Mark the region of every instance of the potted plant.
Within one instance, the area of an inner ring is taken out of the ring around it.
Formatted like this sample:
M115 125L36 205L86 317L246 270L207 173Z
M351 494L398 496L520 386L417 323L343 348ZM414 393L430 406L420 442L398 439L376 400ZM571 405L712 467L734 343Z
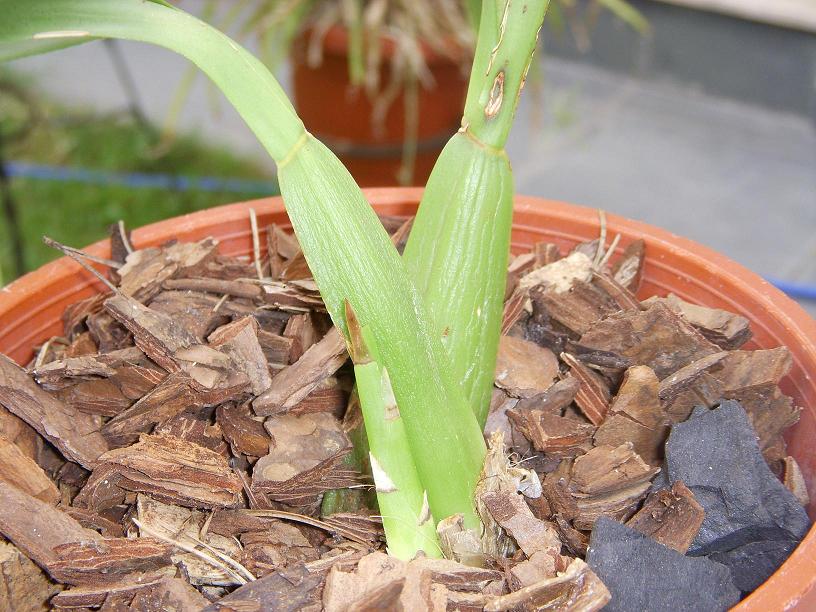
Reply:
M96 37L116 36L160 44L176 50L193 60L222 88L277 162L283 201L325 305L350 349L368 436L373 476L383 517L389 551L406 560L420 551L431 558L440 554L434 521L458 516L462 532L482 529L473 498L486 450L481 428L487 415L502 314L513 203L512 175L503 149L545 9L545 2L484 4L462 129L450 140L435 167L424 192L404 254L401 258L351 177L329 151L305 131L271 75L252 56L218 32L162 1L45 0L25 5L1 3L0 40L19 53L47 50ZM757 280L725 262L713 266L714 255L694 256L683 242L641 225L618 222L619 231L644 234L658 253L652 279L673 279L688 263L696 275L717 275L712 287L675 280L679 292L692 296L688 286L698 287L707 302L723 286L760 310L780 298L757 291ZM799 358L795 381L802 401L812 401L813 342L806 338L813 323L783 298L759 338L784 339ZM37 298L21 296L14 285L2 316L21 317L9 330L32 330L35 319L53 326L52 302L24 313ZM517 210L517 239L543 232L540 209L522 199ZM572 229L577 236L589 230L583 210L554 208L561 236ZM75 296L75 279L60 262L48 270L50 292L65 286ZM238 207L215 212L208 217L227 238ZM406 195L381 193L371 194L384 200L379 209L406 212ZM213 225L199 226L192 218L172 224L175 234L209 232ZM790 599L800 600L814 582L808 573L796 585ZM807 562L811 537L794 554L793 560ZM279 204L269 203L267 220L283 221ZM26 351L19 338L11 353ZM804 427L812 427L812 412L803 419ZM677 255L677 268L665 264ZM395 401L399 411L384 410ZM269 103L257 105L259 95Z

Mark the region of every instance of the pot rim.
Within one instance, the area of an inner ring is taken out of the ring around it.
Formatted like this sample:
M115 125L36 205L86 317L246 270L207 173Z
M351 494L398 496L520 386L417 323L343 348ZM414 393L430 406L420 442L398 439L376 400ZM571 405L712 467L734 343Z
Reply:
M759 300L767 312L783 324L797 342L810 347L810 353L816 355L816 322L799 305L758 275L727 257L693 241L648 224L607 213L607 226L611 231L626 230L649 238L649 242L669 249L673 256L693 262L695 266L710 273L705 285L728 302L726 288L732 286ZM791 609L816 589L816 526L812 526L807 535L782 566L762 585L732 609L740 612ZM285 212L282 199L278 196L215 207L147 225L132 231L132 242L142 247L158 243L157 234L165 237L197 229L205 217L209 226L218 225L243 217L248 219L250 207L259 215ZM0 290L0 316L34 292L48 297L43 302L10 325L6 321L0 328L0 336L27 323L37 312L65 297L66 293L52 295L49 289L53 279L75 273L80 267L68 257L61 257L19 278ZM547 215L563 222L597 220L596 209L530 196L515 196L513 229L531 228L531 217L546 207ZM420 187L397 188L380 187L363 190L366 198L387 214L392 210L399 210L419 202L424 190ZM110 243L106 238L83 249L87 253L101 257L110 256ZM73 287L70 294L92 286L101 292L106 288L98 281L89 277L84 282ZM239 236L234 233L219 237L221 241ZM720 278L716 286L711 281ZM752 321L752 325L759 325L760 321ZM806 406L811 412L816 406ZM5 349L11 353L15 347Z

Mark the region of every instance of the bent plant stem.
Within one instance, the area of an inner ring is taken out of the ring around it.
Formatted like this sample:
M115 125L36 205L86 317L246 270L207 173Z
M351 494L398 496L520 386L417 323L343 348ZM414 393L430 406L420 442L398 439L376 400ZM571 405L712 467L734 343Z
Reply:
M427 489L431 511L440 518L461 512L470 527L479 525L471 499L486 450L481 430L460 389L448 369L446 355L440 342L430 331L424 305L400 257L379 220L348 172L331 152L307 132L276 80L262 63L228 37L190 15L162 1L110 0L0 0L0 59L43 50L42 41L64 45L100 38L120 38L160 45L186 57L200 67L223 92L277 163L279 183L289 216L334 324L345 332L344 302L348 298L361 324L371 335L390 377L419 476Z
M501 323L512 217L513 180L509 162L504 148L547 6L547 0L484 0L482 7L476 53L471 74L461 130L448 143L437 161L427 184L404 254L404 260L432 318L432 328L445 347L456 377L481 425L485 422L489 406Z
M408 561L420 550L430 557L442 557L437 540L435 525L428 502L427 494L416 470L397 403L393 393L387 369L381 365L374 338L358 322L349 304L346 308L349 335L349 351L353 361L358 392L369 443L370 463L389 553Z

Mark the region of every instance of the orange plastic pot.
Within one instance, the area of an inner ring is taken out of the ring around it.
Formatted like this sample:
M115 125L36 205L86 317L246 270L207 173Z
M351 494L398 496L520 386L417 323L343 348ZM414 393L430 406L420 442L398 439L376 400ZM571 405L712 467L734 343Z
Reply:
M401 93L389 107L381 131L377 131L372 121L373 103L361 88L356 88L349 82L348 51L348 32L340 26L328 30L322 42L323 60L319 66L310 67L305 59L310 32L306 32L295 41L292 52L294 97L295 106L307 129L333 150L361 186L396 185L402 160L405 129L405 98ZM467 88L467 75L462 74L461 64L423 47L423 55L434 81L431 88L419 87L418 98L417 155L411 184L424 185L443 146L459 127ZM394 42L384 38L381 42L382 60L380 83L388 84L391 78L389 64L394 51Z
M789 451L798 460L812 494L816 489L816 323L793 301L753 273L725 257L698 244L645 224L608 214L608 232L621 234L621 249L634 239L643 238L648 246L641 297L672 292L691 301L736 312L750 319L754 335L752 348L787 346L793 354L793 369L781 386L803 409L801 419L788 435ZM32 358L34 345L62 331L61 316L66 306L105 288L68 258L61 258L25 276L0 291L0 351L22 364ZM248 208L256 209L261 229L274 222L285 227L289 224L280 197L220 207L149 225L133 232L133 242L138 248L160 244L170 239L197 240L211 235L219 240L222 252L229 255L247 255L252 251ZM518 253L528 249L537 241L552 241L567 249L581 241L597 237L599 228L596 210L519 195L515 205L512 248ZM793 609L816 610L816 528L812 530L783 566L768 581L737 606L734 610L764 612ZM412 215L423 192L419 188L384 188L365 191L379 214ZM107 240L88 247L87 252L104 257L110 254ZM812 519L816 516L816 500L807 508Z

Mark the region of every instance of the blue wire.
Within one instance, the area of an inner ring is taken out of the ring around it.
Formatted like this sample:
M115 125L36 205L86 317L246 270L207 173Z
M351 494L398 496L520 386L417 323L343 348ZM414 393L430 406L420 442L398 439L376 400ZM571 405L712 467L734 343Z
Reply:
M790 282L777 279L767 279L770 283L785 293L790 297L794 299L805 300L812 300L816 301L816 286Z
M255 195L271 195L279 193L278 186L275 182L235 178L222 178L206 176L190 176L155 173L119 173L79 168L54 166L11 161L4 164L8 177L63 182L76 182L100 185L114 185L138 188L169 189L183 191L228 192Z

